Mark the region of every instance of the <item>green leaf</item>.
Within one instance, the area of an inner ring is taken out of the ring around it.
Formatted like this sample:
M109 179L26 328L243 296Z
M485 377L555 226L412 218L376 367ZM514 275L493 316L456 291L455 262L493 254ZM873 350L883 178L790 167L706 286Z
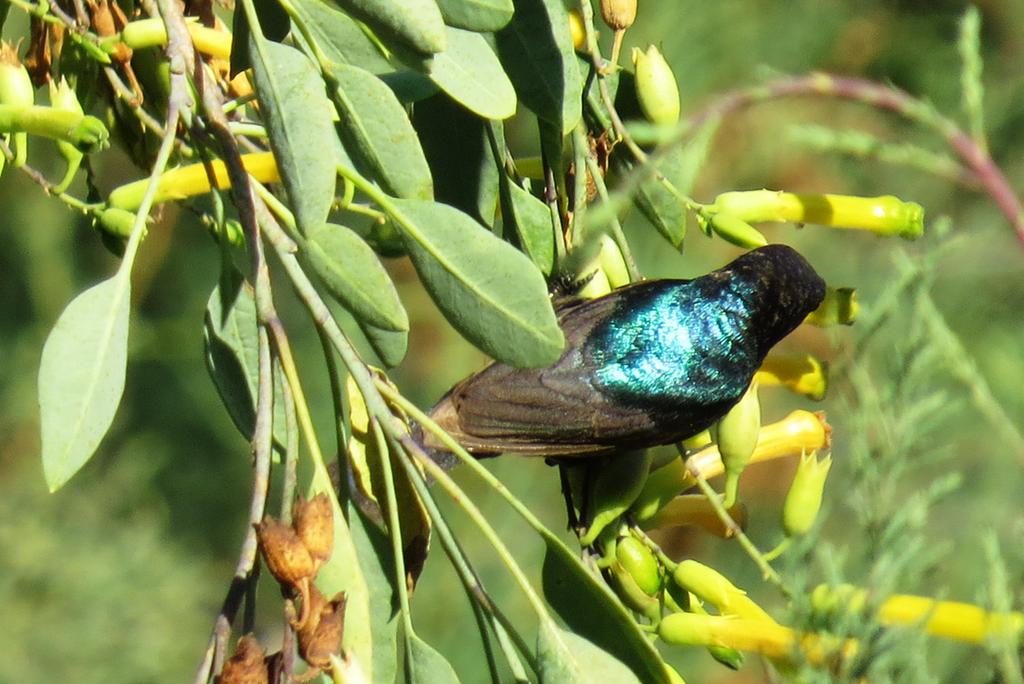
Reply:
M488 227L494 222L498 191L498 170L487 139L486 128L489 124L464 108L442 92L419 103L415 106L413 122L422 144L435 181L435 199L469 214Z
M373 250L352 230L344 226L326 223L322 228L310 232L303 250L314 270L334 297L359 319L369 324L390 331L403 332L409 329L408 317L392 281Z
M595 577L568 548L553 536L543 535L547 548L542 570L542 581L545 597L555 611L573 631L624 664L645 681L658 682L669 682L669 676L659 655L645 635L640 631L635 621L604 582Z
M306 233L324 225L334 197L337 160L335 154L324 151L333 149L336 136L333 122L334 110L324 91L324 86L314 65L299 51L291 47L257 39L253 35L251 52L256 88L260 100L272 147L291 207L301 232Z
M441 13L435 0L334 0L342 9L353 17L364 22L385 41L396 41L418 53L428 55L443 52L446 48L445 27Z
M518 0L513 18L507 26L495 34L499 58L514 86L520 100L539 117L559 127L564 135L572 130L580 120L582 108L581 100L582 82L569 30L569 18L562 0Z
M383 364L389 368L397 366L405 357L408 347L408 332L402 331L393 331L381 329L368 324L362 323L360 327L366 337L368 342Z
M395 603L395 591L392 581L394 575L391 547L385 535L367 519L360 509L349 503L348 508L352 539L369 592L370 628L373 640L373 671L377 681L394 682L397 671L397 633L399 621Z
M537 267L546 275L550 275L554 269L555 246L551 212L548 206L505 175L503 181L501 203L503 220L514 230L523 249Z
M410 646L410 675L408 681L417 684L458 684L459 678L449 662L436 650L415 634L409 634L408 638Z
M551 619L541 620L537 641L536 652L538 671L538 679L541 684L575 684L587 681L582 666L577 660L567 640L567 633L556 625Z
M258 383L258 327L255 301L252 289L236 269L231 268L221 275L221 281L208 299L204 322L204 343L207 367L216 388L233 422L246 439L251 439L255 425L255 407ZM274 376L273 438L278 445L287 445L285 416L280 371L275 365Z
M423 283L450 323L471 342L497 360L519 367L538 367L552 364L561 354L564 338L549 300L544 279L528 258L509 244L501 240L460 211L442 204L413 200L395 200L395 209L401 216L395 216L413 263Z
M491 47L485 38L479 34L454 28L447 28L448 50L434 57L429 72L430 78L444 91L471 111L487 119L506 119L515 113L517 101L516 90Z
M290 4L298 18L310 32L312 38L325 57L332 65L341 64L348 64L360 67L375 74L381 74L394 71L394 67L378 46L358 23L322 0L291 0Z
M38 380L40 412L42 458L45 479L51 492L60 488L88 461L111 425L123 392L125 379L130 296L130 275L125 271L86 290L74 298L59 317L43 348Z
M579 635L556 627L560 633L562 641L571 655L583 681L595 684L603 684L607 682L614 682L618 684L638 684L641 680L622 662ZM548 681L547 677L542 674L542 681ZM556 678L550 681L563 681Z
M339 126L346 149L361 172L380 182L390 194L405 198L429 199L433 197L433 184L430 171L415 131L402 106L391 89L377 77L357 67L339 64L332 72L338 84L334 97L340 119Z
M401 103L406 104L416 103L437 93L440 89L427 75L412 69L402 69L389 73L380 75L381 80L390 88Z
M679 197L666 188L657 178L650 178L640 185L633 197L633 202L649 222L677 249L681 246L685 235L687 216L687 211ZM717 128L717 122L713 121L705 125L686 146L676 148L668 152L657 164L659 171L673 184L681 195L689 195L703 164ZM642 172L642 168L629 161L616 162L616 167L626 173Z
M478 32L491 32L496 31L506 25L513 15L514 9L512 0L438 0L438 4L447 25Z
M321 492L327 495L331 503L333 514L334 540L332 555L320 568L316 577L316 584L325 596L331 597L340 592L346 592L345 623L342 646L345 651L354 655L359 661L368 681L376 681L373 676L373 640L370 603L370 593L347 521L342 511L331 479L322 464L317 463L308 492L308 499Z
M230 68L230 73L232 77L252 67L253 62L250 52L251 47L249 22L244 11L239 10L233 13L232 20L232 40L229 60ZM275 42L280 42L287 36L290 30L290 18L276 0L253 0L253 6L259 20L266 39Z

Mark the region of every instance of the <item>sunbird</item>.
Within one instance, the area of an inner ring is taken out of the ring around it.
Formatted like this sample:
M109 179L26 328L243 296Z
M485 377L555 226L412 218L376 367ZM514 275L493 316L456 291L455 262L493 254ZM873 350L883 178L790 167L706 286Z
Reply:
M720 269L691 280L666 279L638 282L591 300L569 302L556 310L567 343L561 356L551 367L522 369L495 362L455 385L431 411L431 418L479 458L507 452L546 457L586 457L677 442L707 429L740 400L767 353L819 306L825 295L825 282L799 253L786 245L773 244L750 251ZM444 449L428 436L426 445L434 449Z

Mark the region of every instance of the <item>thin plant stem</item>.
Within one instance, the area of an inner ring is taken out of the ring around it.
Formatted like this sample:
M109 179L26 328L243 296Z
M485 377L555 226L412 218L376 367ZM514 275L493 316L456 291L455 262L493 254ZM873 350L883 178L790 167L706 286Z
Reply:
M732 518L722 503L719 495L709 484L700 470L688 464L687 468L694 479L698 487L707 499L723 524L735 537L738 542L760 569L765 580L773 584L784 594L788 595L788 591L784 586L780 576L770 565L763 555L746 535L742 529Z

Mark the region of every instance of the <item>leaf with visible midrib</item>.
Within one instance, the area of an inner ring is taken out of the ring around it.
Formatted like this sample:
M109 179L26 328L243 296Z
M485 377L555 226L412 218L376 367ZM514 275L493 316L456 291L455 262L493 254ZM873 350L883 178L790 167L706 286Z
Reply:
M323 280L329 292L360 320L375 327L390 331L401 332L407 331L409 327L408 317L390 277L371 248L352 230L344 226L333 224L327 224L310 232L304 246L304 251L318 276Z
M405 198L431 199L433 195L433 183L430 170L415 131L404 109L391 89L379 78L360 68L348 65L338 65L331 70L338 85L333 98L337 106L340 119L339 124L346 150L363 173L380 182L390 194Z
M657 652L607 585L600 581L583 566L579 559L556 538L544 536L547 548L542 570L542 583L545 597L556 613L576 634L623 663L646 681L667 683L669 679L663 662Z
M124 389L126 363L130 292L129 274L125 271L86 290L77 296L60 315L43 348L38 378L43 469L49 491L55 491L66 483L91 457L112 423Z
M320 568L315 579L317 586L327 598L344 591L346 597L345 618L345 628L343 634L343 649L356 657L368 680L373 682L373 662L374 641L371 624L370 587L364 574L363 566L357 553L355 541L339 502L335 488L322 464L317 464L307 494L310 499L319 493L325 493L330 500L333 517L334 537L332 555ZM373 568L372 560L367 566Z
M559 127L564 135L574 128L582 116L582 82L569 31L568 14L561 0L518 0L513 18L505 28L495 34L499 58L514 86L520 100L539 117Z
M250 37L255 85L259 96L272 147L289 201L300 231L305 233L325 223L334 197L337 161L332 140L337 136L332 121L334 110L325 93L324 85L312 63L299 50L258 38L254 32Z
M478 33L452 28L447 28L449 49L434 57L429 73L431 80L451 97L476 114L487 119L507 119L515 113L517 100L513 85L487 40Z
M459 678L449 662L436 650L416 635L412 634L408 637L410 644L411 664L409 681L415 684L458 684Z
M443 17L434 0L334 0L346 13L364 22L392 49L399 47L395 41L404 47L425 55L442 52L446 47Z
M446 24L456 27L477 32L492 32L498 30L507 24L513 15L514 7L512 0L436 0Z
M552 364L560 355L565 342L549 299L545 282L539 271L525 255L456 209L439 203L414 200L394 200L392 209L400 215L395 217L414 265L424 285L448 320L471 342L497 360L519 367L539 367Z
M235 425L247 440L252 438L255 425L256 401L258 386L258 325L255 299L251 287L237 270L232 268L224 273L208 300L204 321L204 341L207 368L224 405ZM286 444L286 425L280 369L274 367L273 438L278 445Z

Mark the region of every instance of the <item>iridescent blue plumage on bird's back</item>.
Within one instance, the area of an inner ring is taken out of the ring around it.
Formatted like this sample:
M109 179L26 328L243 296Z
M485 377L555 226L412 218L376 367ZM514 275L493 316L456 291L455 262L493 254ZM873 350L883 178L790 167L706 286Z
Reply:
M543 455L587 455L674 442L706 429L739 400L767 352L822 302L825 284L806 261L788 246L772 245L745 254L723 268L696 279L648 281L617 290L604 297L568 306L558 311L568 345L557 363L544 369L516 369L496 362L453 388L432 412L433 417L471 451L483 454L507 451Z

